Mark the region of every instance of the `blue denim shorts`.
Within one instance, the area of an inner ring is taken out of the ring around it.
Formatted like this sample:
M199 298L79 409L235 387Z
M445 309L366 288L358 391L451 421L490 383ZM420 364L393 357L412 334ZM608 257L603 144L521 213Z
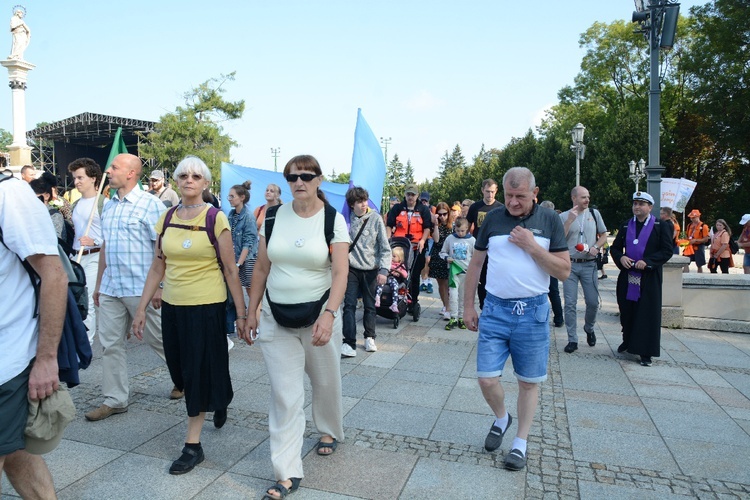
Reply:
M743 260L743 266L750 266L750 253L745 253Z
M546 293L535 297L512 299L501 299L487 292L479 324L479 329L477 353L477 376L483 378L501 376L508 356L512 356L514 372L518 380L531 383L539 383L547 379L547 365L549 354L549 320L550 306Z

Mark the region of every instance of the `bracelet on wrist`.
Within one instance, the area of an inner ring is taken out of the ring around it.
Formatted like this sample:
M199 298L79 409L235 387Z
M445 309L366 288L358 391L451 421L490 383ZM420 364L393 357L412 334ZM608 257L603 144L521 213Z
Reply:
M241 316L237 316L236 319L247 319L247 316L245 315Z

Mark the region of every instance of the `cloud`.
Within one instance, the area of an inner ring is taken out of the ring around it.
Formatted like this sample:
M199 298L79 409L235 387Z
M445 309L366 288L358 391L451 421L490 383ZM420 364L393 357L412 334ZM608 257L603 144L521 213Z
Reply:
M425 90L421 90L416 94L405 102L405 107L411 110L422 111L431 110L443 105L443 101L435 97L430 91Z
M531 125L535 128L540 126L545 118L547 118L547 113L556 103L551 103L539 109L533 113Z

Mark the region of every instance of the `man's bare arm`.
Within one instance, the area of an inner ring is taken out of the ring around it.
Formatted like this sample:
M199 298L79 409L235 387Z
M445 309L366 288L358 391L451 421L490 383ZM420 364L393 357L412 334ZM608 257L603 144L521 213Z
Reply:
M66 312L68 279L58 255L31 255L27 259L41 279L41 284L39 298L39 332L36 359L30 375L29 384L29 395L31 399L42 399L52 394L59 386L57 355Z

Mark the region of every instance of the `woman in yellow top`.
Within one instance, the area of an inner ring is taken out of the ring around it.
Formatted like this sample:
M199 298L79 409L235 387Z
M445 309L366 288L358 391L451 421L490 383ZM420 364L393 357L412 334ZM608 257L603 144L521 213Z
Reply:
M306 423L304 408L304 373L309 376L312 387L312 418L321 436L316 447L318 455L331 455L344 436L340 364L342 340L342 322L340 308L347 285L349 236L343 216L333 211L332 235L329 249L325 234L326 211L331 211L320 188L322 180L322 170L316 159L308 154L292 158L286 165L283 172L293 196L293 202L281 205L272 219L267 217L259 234L259 250L251 286L249 310L254 311L262 300L259 334L255 315L250 315L244 337L251 344L256 334L267 369L271 388L269 423L271 460L277 482L265 491L265 498L280 499L298 488L303 475L301 454ZM269 220L274 220L273 230L269 239ZM300 321L290 321L292 316L298 317Z
M227 284L237 308L237 329L244 332L247 315L237 269L234 263L234 251L228 219L222 211L217 213L214 228L223 270L223 275L215 248L209 240L206 223L209 206L202 200L202 194L209 186L211 173L203 161L193 156L188 156L178 164L174 174L182 198L163 232L165 213L156 224L156 233L163 235L149 271L133 324L133 333L140 339L144 329L146 307L162 282L164 287L162 298L162 334L166 361L174 386L184 391L188 416L186 441L180 457L170 467L170 474L183 474L191 470L204 459L200 438L206 411L214 411L214 427L221 428L226 421L228 404L232 401L233 393L229 371L227 342L225 332Z

